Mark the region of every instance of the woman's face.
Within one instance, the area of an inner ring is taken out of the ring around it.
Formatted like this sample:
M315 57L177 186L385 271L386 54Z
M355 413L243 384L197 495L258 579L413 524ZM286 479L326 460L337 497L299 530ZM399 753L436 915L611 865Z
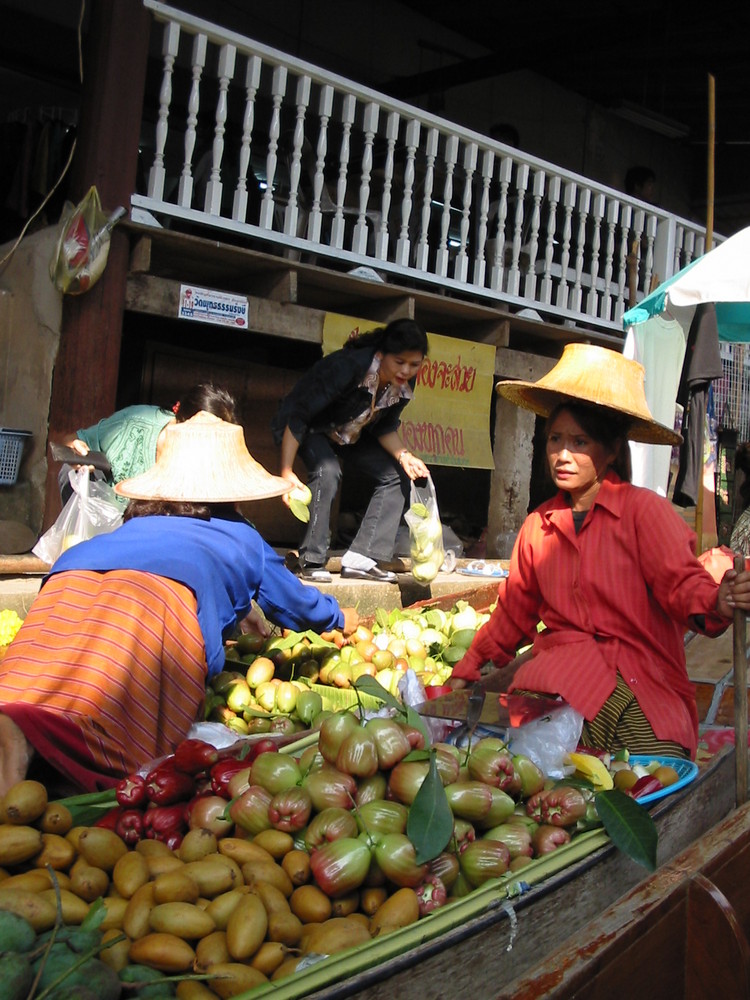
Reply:
M402 387L416 376L423 361L423 354L417 350L406 350L398 353L385 353L381 355L381 360L379 376L380 385L383 386L389 383Z
M552 478L557 488L570 493L572 510L586 510L591 507L600 487L603 478L615 458L615 453L600 442L594 440L581 426L567 409L561 409L550 427L547 439L546 452Z

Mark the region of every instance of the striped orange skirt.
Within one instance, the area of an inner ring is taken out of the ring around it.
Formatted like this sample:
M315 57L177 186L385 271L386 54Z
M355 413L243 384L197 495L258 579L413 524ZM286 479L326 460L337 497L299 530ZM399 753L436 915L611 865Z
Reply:
M112 784L116 779L173 750L201 713L207 672L203 637L198 624L194 594L186 585L140 571L119 570L106 572L72 571L53 575L42 588L0 665L0 710L14 719L37 751L73 782L89 790Z

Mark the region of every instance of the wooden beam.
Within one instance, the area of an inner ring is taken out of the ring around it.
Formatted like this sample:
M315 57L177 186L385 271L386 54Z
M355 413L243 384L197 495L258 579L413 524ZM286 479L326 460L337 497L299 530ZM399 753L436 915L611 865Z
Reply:
M150 237L141 237L135 243L131 252L130 259L130 269L131 273L147 273L151 270L152 258L152 241Z
M248 331L318 344L322 344L323 323L325 315L323 311L248 295ZM125 307L128 311L177 319L179 306L180 285L179 281L147 275L132 275L128 278L125 299Z
M280 302L297 303L298 299L298 280L296 271L288 269L265 273L257 276L253 276L248 285L248 291L257 296Z

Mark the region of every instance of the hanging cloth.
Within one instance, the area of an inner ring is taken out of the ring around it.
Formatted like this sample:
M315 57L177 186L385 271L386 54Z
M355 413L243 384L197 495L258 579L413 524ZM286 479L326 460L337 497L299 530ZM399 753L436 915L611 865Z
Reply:
M623 355L639 362L645 369L645 395L650 411L656 420L670 427L674 425L677 396L686 349L686 339L684 329L678 321L662 314L630 328L627 335ZM671 446L631 442L632 483L649 488L663 496L667 496L672 452Z

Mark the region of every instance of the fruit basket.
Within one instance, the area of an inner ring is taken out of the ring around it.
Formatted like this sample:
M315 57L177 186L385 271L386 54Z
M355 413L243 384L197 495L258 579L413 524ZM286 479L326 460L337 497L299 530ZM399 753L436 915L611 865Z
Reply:
M672 767L678 773L678 780L670 785L639 798L639 804L646 805L655 802L682 789L687 785L694 781L698 774L698 766L694 761L668 756L638 755L631 755L629 759L631 763L647 766L657 760L660 765Z

